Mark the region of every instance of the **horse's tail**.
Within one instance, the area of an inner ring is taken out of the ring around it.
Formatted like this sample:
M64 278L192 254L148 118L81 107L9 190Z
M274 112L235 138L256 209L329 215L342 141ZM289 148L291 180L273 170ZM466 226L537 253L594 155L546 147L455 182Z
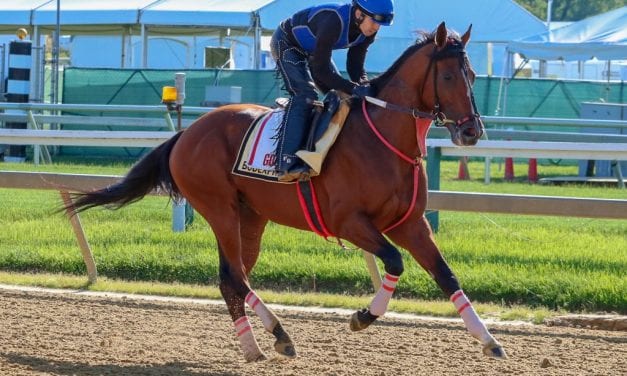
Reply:
M171 138L160 145L136 163L122 180L110 186L95 191L72 194L73 202L65 207L75 214L97 206L105 206L111 209L118 209L140 200L154 189L159 188L165 192L172 198L179 198L181 194L172 177L169 166L169 157L174 146L183 132L179 132Z

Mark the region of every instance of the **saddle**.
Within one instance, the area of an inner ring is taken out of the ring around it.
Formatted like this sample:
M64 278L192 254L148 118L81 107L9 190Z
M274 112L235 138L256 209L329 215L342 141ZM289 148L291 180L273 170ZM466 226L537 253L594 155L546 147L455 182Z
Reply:
M304 148L296 152L296 155L308 165L311 169L311 176L316 176L320 174L323 162L327 154L340 132L343 124L351 108L341 100L345 94L341 94L334 90L330 90L325 96L322 101L314 101L312 113L310 117L310 124L309 133ZM275 102L280 107L285 108L290 100L286 98L277 98Z
M258 117L251 125L245 135L232 170L233 174L267 181L278 182L278 174L275 169L276 157L276 143L288 99L280 98L276 100L278 107ZM315 101L310 117L311 125L304 148L296 153L310 168L310 176L316 176L320 174L323 162L330 148L336 139L348 114L350 108L337 92L331 90L322 101Z

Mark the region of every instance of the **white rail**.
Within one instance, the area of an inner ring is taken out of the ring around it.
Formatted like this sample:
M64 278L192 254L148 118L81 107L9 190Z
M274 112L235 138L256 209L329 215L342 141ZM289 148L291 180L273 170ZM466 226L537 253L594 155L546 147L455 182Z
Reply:
M442 155L451 156L507 157L532 158L551 158L574 159L605 160L627 160L627 144L623 143L595 143L573 142L551 142L529 141L506 141L480 140L475 146L467 147L460 147L453 144L450 140L444 139L427 139L427 146L432 147L439 147L442 151Z
M577 198L563 197L460 192L429 190L428 210L443 210L477 212L486 212L510 214L546 215L583 217L594 218L627 219L627 200L587 198ZM0 188L29 189L41 189L71 191L79 191L103 188L120 180L123 176L109 175L65 174L61 173L30 172L0 171ZM157 191L151 194L159 194Z
M22 129L0 129L0 143L4 143L14 145L59 145L114 147L155 147L173 136L174 132L168 131L95 131L73 130L44 130Z
M164 105L109 105L87 104L55 104L33 103L18 103L0 102L0 109L7 110L36 111L57 111L94 112L121 112L148 113L163 114L168 112ZM213 107L200 107L186 106L183 111L187 114L192 114L197 115L206 113L214 109Z
M588 119L547 118L533 117L534 118L522 117L496 116L482 116L483 122L489 124L512 125L516 125L551 126L579 127L594 128L620 128L627 129L627 121L623 120L610 120Z
M441 148L442 155L451 156L511 157L530 158L594 159L599 160L627 160L627 144L621 143L549 142L527 141L505 141L481 140L476 146L468 147L460 147L453 144L449 139L427 139L427 146ZM131 147L154 147L170 138L175 133L168 131L81 131L14 129L0 129L0 143L16 145L61 145Z

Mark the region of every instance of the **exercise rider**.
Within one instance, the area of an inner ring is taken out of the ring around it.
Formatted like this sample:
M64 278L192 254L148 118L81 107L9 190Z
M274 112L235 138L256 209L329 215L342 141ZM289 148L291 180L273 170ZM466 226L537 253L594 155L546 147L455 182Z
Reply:
M308 133L310 115L314 100L319 99L315 89L325 93L332 89L360 97L374 95L373 89L368 84L364 64L367 51L381 25L390 26L393 19L393 0L353 0L352 3L319 5L301 10L282 22L273 35L271 42L271 49L277 68L291 97L286 110L276 149L278 178L283 182L297 180L306 175L310 169L295 154L302 146ZM332 60L332 51L337 49L347 49L347 70L350 80L343 78L339 73Z

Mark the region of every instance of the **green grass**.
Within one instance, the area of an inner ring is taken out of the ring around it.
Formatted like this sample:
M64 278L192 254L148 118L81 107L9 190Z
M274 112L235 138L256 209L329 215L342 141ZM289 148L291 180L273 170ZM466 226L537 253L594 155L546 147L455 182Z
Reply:
M436 240L467 294L475 301L487 304L486 312L497 312L502 318L543 317L547 309L574 312L611 311L627 314L627 221L573 218L442 212ZM126 281L172 283L183 290L178 295L195 294L180 286L201 286L201 290L211 288L216 298L218 256L214 236L199 215L186 233L171 232L171 210L165 197L148 197L140 202L118 211L95 209L80 215L101 275L105 290L120 280ZM265 290L264 299L283 303L356 307L367 305L372 293L372 285L360 251L346 251L309 233L269 224L264 237L262 253L252 277L253 288ZM61 203L57 192L0 189L0 269L9 272L7 280L15 279L13 272L38 273L47 283L56 277L41 273L84 276L85 268L70 226L65 216L51 213ZM444 162L442 166L442 189L447 190L626 199L627 193L613 187L529 185L522 176L519 182L503 183L496 164L492 168L493 184L483 185L483 163L472 161L470 165L473 181L456 181L457 162ZM392 309L403 312L426 313L420 307L427 301L439 300L444 309L429 308L441 315L454 315L451 305L425 271L404 252L406 271L399 284ZM68 163L35 167L28 164L0 164L0 169L11 170L111 174L124 174L129 166L124 163L81 165ZM576 174L576 166L539 166L540 176ZM85 282L83 277L73 282L75 288ZM352 303L341 303L349 295L354 297ZM527 171L517 163L518 170Z
M112 292L160 296L223 300L217 287L193 284L148 282L133 282L117 280L101 276L95 284L89 284L86 278L64 274L39 273L35 274L8 272L0 272L0 283L22 286L35 286L47 288L84 290L99 292ZM361 309L369 304L371 296L353 296L336 294L314 293L300 293L279 292L271 290L255 290L268 303L297 306L354 309ZM530 309L523 306L505 307L495 304L476 303L473 308L483 317L507 321L520 320L538 323L542 323L544 319L555 316L558 312L541 309ZM389 307L392 312L441 317L455 317L457 313L452 305L445 301L431 301L416 299L392 299Z

